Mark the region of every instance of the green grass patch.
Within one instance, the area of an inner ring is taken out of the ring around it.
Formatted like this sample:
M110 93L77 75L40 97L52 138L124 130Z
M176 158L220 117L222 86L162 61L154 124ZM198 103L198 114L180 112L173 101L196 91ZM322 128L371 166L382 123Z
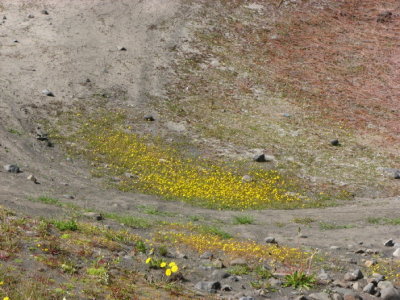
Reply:
M351 224L340 225L333 223L324 222L320 222L319 225L320 230L331 230L344 229L348 229L353 228L356 226Z
M251 268L245 265L235 265L237 266L233 266L228 269L227 272L232 275L246 275L251 273Z
M151 225L148 220L141 218L133 216L127 216L121 215L114 213L102 213L102 215L106 218L111 219L121 224L134 228L149 228Z
M199 227L198 232L204 234L211 234L219 237L223 239L229 239L233 237L232 235L226 232L215 226L205 225L203 225Z
M400 225L400 218L395 218L377 217L370 217L366 219L369 224L384 225Z
M70 231L77 231L78 229L78 225L75 220L53 220L49 222L55 226L55 227L61 231L65 231L69 230Z
M252 216L246 215L242 215L244 216L234 216L233 221L234 224L254 224L254 218Z
M138 206L139 210L144 213L149 215L164 216L169 217L173 217L177 215L176 213L169 212L165 211L161 211L156 208L152 206L148 206L140 205L142 206Z
M308 289L312 288L315 284L316 280L314 275L308 275L305 273L297 271L296 271L292 274L286 275L285 277L285 281L283 285L283 286L288 287L292 287L298 289Z
M33 202L38 202L50 205L60 206L60 207L62 206L62 202L59 200L58 199L46 196L40 196L36 198L28 198Z

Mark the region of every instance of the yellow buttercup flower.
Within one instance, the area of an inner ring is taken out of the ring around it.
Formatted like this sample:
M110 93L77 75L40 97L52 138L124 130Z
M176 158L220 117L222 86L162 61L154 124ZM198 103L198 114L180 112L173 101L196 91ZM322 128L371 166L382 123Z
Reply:
M171 276L172 272L172 270L170 269L166 269L165 273L167 277L168 276Z
M176 266L176 263L174 262L170 262L168 266L171 267Z
M160 265L161 268L163 268L167 265L166 262L162 262Z
M179 271L179 270L178 266L174 265L176 266L172 266L171 269L172 273L175 273Z
M0 286L4 284L4 281L0 281Z
M3 300L10 300L10 298L8 297L4 297Z
M149 264L152 260L152 258L150 257L146 259L146 264Z

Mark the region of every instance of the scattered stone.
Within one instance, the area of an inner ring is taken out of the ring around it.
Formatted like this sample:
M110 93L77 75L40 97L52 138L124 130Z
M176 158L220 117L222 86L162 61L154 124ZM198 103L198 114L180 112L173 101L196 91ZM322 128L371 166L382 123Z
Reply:
M344 295L344 300L363 300L362 297L356 294L348 294Z
M255 300L253 297L249 296L246 296L239 298L239 300Z
M42 95L43 94L49 97L53 97L56 96L52 93L54 92L52 92L47 89L46 89L42 91Z
M321 269L321 270L317 276L318 280L324 281L328 281L332 279L331 278L328 273L325 273L327 272L323 269Z
M291 116L292 115L288 113L284 113L281 115L287 118L290 118Z
M19 43L19 41L15 39L15 40L12 41L15 43Z
M231 286L227 285L223 285L221 289L223 291L227 291L228 292L233 290Z
M332 146L340 146L340 143L338 139L333 139L335 140L331 140L330 143Z
M145 118L144 119L147 121L155 121L155 118L151 115L147 115L143 117Z
M40 184L39 183L37 179L34 175L30 174L32 175L30 175L26 178L36 184Z
M363 249L359 249L354 252L357 254L364 254L365 252L365 250Z
M85 215L83 216L90 218L91 218L97 221L100 221L104 219L102 215L98 213L94 212L86 212L82 214Z
M277 242L275 238L273 237L266 237L264 240L265 243L270 244L277 244Z
M65 194L67 195L63 195L64 198L69 199L74 199L76 198L72 195L71 195Z
M361 292L366 285L367 281L366 283L366 280L362 280L355 282L352 286L353 289L357 291Z
M342 249L338 246L336 246L334 245L329 248L332 250L338 250Z
M375 290L375 286L374 283L371 282L369 283L363 288L363 292L370 294L374 294Z
M188 259L188 256L185 254L178 251L177 250L176 257L176 258L181 259Z
M387 241L384 243L385 248L386 247L393 247L395 244L393 240L391 239Z
M34 15L30 14L26 17L28 17L30 19L34 18Z
M249 175L244 175L242 178L242 182L252 182L253 180L253 178Z
M345 274L344 279L346 281L355 281L363 278L364 277L361 271L362 270L357 269L352 272L349 272Z
M122 46L118 46L117 49L120 51L127 51L127 48Z
M242 278L243 277L239 276L234 275L236 276L231 276L229 277L231 281L236 282L240 281Z
M379 281L377 285L379 289L383 290L386 289L392 288L395 286L389 281Z
M214 270L211 275L211 278L217 281L223 279L229 278L231 275L229 273L219 270Z
M41 13L45 15L49 15L48 11L44 9L44 10L41 11Z
M260 154L262 155L258 155L254 157L254 161L257 162L271 162L275 160L275 157L271 155L270 155Z
M212 264L213 266L214 267L220 269L225 268L225 265L224 265L222 260L221 259L217 259L215 260L214 260Z
M400 248L398 248L393 252L393 256L396 257L400 257Z
M380 283L378 282L383 281L385 280L385 276L378 273L373 273L372 276L376 281L376 282Z
M10 165L5 165L4 168L7 172L17 174L17 173L21 173L21 171L19 167L17 165L9 164Z
M394 179L400 179L400 170L398 170L394 172Z
M381 292L381 296L382 300L400 300L400 294L399 290L398 290L393 287L387 287L389 288L382 289Z
M5 16L3 16L3 20L6 20L8 18Z
M241 258L237 258L233 260L230 263L231 266L243 265L247 265L247 263L245 259Z
M208 251L204 252L200 257L200 259L212 259L214 256L212 252Z
M366 252L367 254L374 255L379 254L379 250L375 249L367 249Z
M365 261L364 265L369 268L370 267L377 264L377 261L374 259L370 260Z
M310 298L316 300L331 300L330 296L328 296L330 295L324 292L319 292L321 293L313 293L309 295Z
M284 283L280 280L275 278L270 278L268 281L268 283L270 286L275 288L279 287Z
M195 286L196 289L206 291L210 293L215 293L219 290L221 289L221 283L218 281L199 281Z
M337 293L336 293L332 295L332 300L343 300L343 296Z

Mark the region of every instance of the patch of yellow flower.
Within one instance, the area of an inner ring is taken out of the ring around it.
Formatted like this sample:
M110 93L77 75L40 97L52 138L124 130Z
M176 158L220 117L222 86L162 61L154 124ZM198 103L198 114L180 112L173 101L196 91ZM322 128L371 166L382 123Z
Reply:
M400 261L390 260L378 260L378 263L373 265L372 266L368 268L370 274L377 273L383 275L389 280L394 281L398 283L400 283Z
M160 195L167 198L178 199L198 205L221 209L250 209L274 207L284 208L303 207L305 202L299 194L288 192L286 182L276 170L254 170L247 173L253 180L249 182L243 180L239 170L222 165L199 159L181 158L177 152L170 148L154 144L150 144L122 126L116 128L115 117L110 112L110 116L89 120L83 124L81 129L76 135L80 142L84 140L85 144L84 149L79 149L98 166L98 171L112 170L115 174L133 173L135 178L124 178L120 183L120 189L125 190L135 189L143 192Z
M168 232L159 234L168 241L172 241L177 245L186 245L200 253L207 251L221 251L230 256L235 257L244 257L250 260L265 261L273 261L289 265L304 265L312 257L311 253L300 250L301 249L274 245L262 245L252 241L242 241L235 239L222 239L217 236L208 234L194 233Z

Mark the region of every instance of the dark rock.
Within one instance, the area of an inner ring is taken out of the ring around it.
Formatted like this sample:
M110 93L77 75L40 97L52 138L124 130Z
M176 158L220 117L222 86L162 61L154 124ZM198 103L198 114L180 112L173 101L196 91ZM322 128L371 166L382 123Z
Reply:
M221 289L221 283L218 281L199 281L195 286L196 289L206 291L210 293L215 293L219 290Z
M34 18L34 15L30 14L26 17L28 17L30 19Z
M393 240L391 239L387 241L384 243L385 248L386 247L393 247L395 244Z
M266 237L264 240L265 243L270 244L277 244L276 239L273 237Z
M45 15L49 15L48 11L46 10L42 10L41 13Z
M82 214L85 215L83 216L90 218L91 218L97 221L100 221L104 219L102 215L98 213L94 212L86 212Z
M43 94L49 97L55 97L54 93L50 91L47 89L46 89L42 91L42 95Z
M20 168L16 165L11 164L9 165L5 165L4 168L7 172L17 174L17 173L21 173L21 172Z
M381 291L381 296L382 300L400 300L400 294L399 290L398 290L393 287L389 287L382 290Z
M123 46L119 46L118 49L120 51L127 51L127 48Z
M338 139L333 139L335 140L331 140L330 143L332 146L340 146L340 143Z
M233 290L231 286L227 285L223 285L221 289L223 291L228 291L228 292Z
M374 294L375 290L375 286L374 283L371 282L369 283L363 288L363 292L370 294Z
M36 139L40 141L48 141L48 134L43 132L41 128L41 127L37 126L35 130L36 134Z
M256 162L272 162L275 158L273 156L269 155L262 154L260 155L256 155L253 160Z
M34 175L30 174L32 175L30 175L26 178L31 181L35 184L39 184L38 180L37 179Z
M394 172L394 179L400 179L400 170L398 170Z
M145 118L144 119L147 121L155 121L155 118L151 115L147 115L143 117Z

